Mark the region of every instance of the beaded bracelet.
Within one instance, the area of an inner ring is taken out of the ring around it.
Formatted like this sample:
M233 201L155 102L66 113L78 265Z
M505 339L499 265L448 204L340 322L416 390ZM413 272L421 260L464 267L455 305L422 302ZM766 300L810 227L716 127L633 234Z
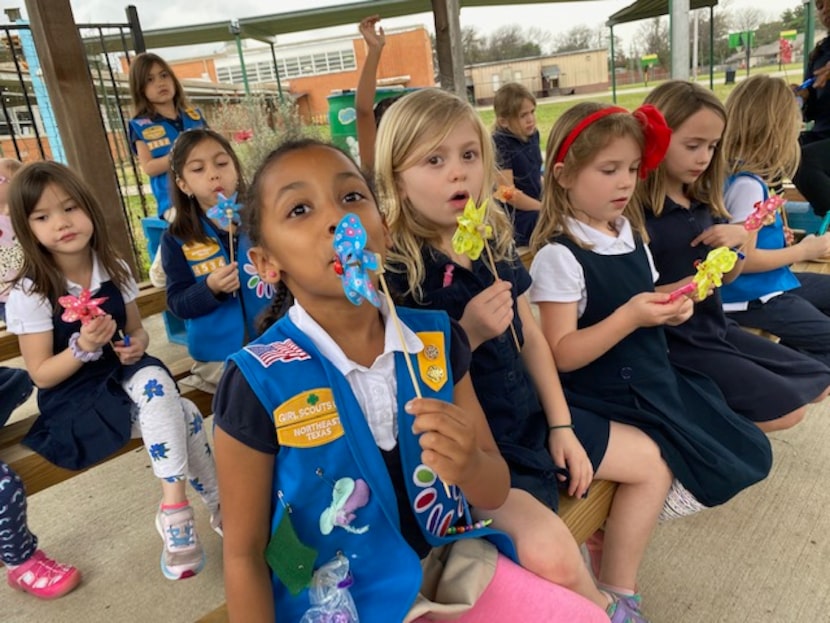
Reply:
M84 363L99 360L103 354L103 349L99 348L95 351L86 351L79 346L78 341L81 335L79 332L74 332L69 339L69 347L73 357Z
M574 429L574 425L572 423L570 424L569 424L552 425L548 427L549 432L559 429Z
M738 258L738 260L744 260L747 256L741 251L739 247L731 247L730 250L731 250L737 254Z

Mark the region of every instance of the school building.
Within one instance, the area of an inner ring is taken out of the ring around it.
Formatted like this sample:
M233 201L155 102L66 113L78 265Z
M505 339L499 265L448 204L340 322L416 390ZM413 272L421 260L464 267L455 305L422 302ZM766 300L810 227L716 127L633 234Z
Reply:
M329 95L355 89L368 50L361 37L343 36L293 44L277 45L273 48L253 42L244 47L241 60L235 45L229 45L217 55L169 62L179 79L188 78L233 85L240 94L244 93L245 79L250 86L278 87L276 69L279 73L279 88L296 102L300 114L308 122L327 123ZM418 87L433 86L435 82L432 48L429 34L423 25L389 30L377 74L377 84L381 87Z
M610 85L607 49L587 49L536 57L532 57L476 64L465 67L465 74L468 95L477 105L487 105L492 103L495 93L501 85L510 82L520 82L537 97L593 92L607 90Z

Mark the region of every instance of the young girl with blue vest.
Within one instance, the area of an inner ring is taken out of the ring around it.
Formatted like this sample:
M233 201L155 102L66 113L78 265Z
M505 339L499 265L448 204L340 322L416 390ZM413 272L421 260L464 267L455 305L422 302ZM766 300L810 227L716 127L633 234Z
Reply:
M159 217L172 222L173 213L167 213L172 204L171 190L168 177L170 162L168 155L177 136L183 131L194 128L207 127L207 123L199 109L190 106L180 83L168 63L154 53L144 52L135 56L130 63L129 81L135 116L129 121L130 144L139 161L142 171L150 177L151 188L157 203Z
M172 313L185 320L188 352L197 363L193 370L201 388L213 392L220 376L224 360L257 335L254 322L257 315L270 301L274 288L258 276L248 252L250 248L248 236L238 231L240 204L234 203L244 190L240 163L231 145L220 133L207 129L194 129L180 135L170 155L171 175L175 181L174 200L176 215L161 239L162 261L167 278L167 304ZM227 208L210 212L223 198L227 201Z
M470 354L464 333L444 313L398 308L399 325L387 305L354 304L345 297L333 246L337 226L346 214L358 216L366 233L365 250L385 256L390 237L369 184L350 157L331 145L308 140L283 145L266 158L252 182L245 215L260 276L278 288L274 308L284 315L261 336L232 357L216 394L216 453L225 529L224 553L227 603L231 619L249 622L315 620L326 608L313 605L319 593L341 592L343 607L327 616L365 623L432 620L421 615L445 611L463 623L503 620L603 622L606 614L589 602L523 570L490 547L470 559L463 574L454 582L432 578L437 555L450 570L455 552L481 549L485 537L509 555L514 552L508 536L469 516L468 503L484 518L504 503L510 486L508 471L490 433L467 374ZM439 594L470 589L465 606L437 602ZM538 530L529 514L527 530ZM477 579L484 574L485 582L474 591Z
M548 142L545 187L539 224L534 233L531 298L539 307L542 329L556 358L569 403L642 430L658 445L676 480L704 507L722 504L746 487L766 477L772 461L770 443L760 429L730 409L716 385L704 375L671 366L663 326L687 322L694 308L691 300L683 296L673 301L668 293L654 292L654 280L658 277L646 245L642 241L641 213L632 201L639 173L653 170L663 158L671 135L660 113L652 107L642 107L633 114L619 107L587 102L571 107L555 123Z
M495 93L493 105L496 118L492 138L495 145L499 184L511 188L510 199L505 199L505 205L513 223L516 245L527 246L538 217L542 188L542 155L540 147L540 136L535 117L536 99L525 86L515 82L503 85Z
M212 527L221 531L214 465L198 407L182 397L163 362L146 354L150 335L143 329L136 300L139 291L126 263L115 252L108 237L102 209L84 182L72 170L56 162L36 162L25 167L15 176L8 193L13 224L24 253L24 263L7 305L8 329L19 336L20 349L29 374L37 386L40 415L22 442L60 467L76 470L91 466L124 446L132 436L142 436L155 476L161 481L162 501L156 512L156 526L163 541L161 568L167 579L183 579L197 574L205 565L205 554L195 530L194 515L185 493L188 480L212 513Z
M645 210L650 252L660 276L656 283L656 291L669 292L690 282L696 271L696 266L715 247L743 248L734 269L723 277L727 284L739 276L743 265L743 253L752 255L755 239L741 224L728 224L729 215L724 206L722 193L724 169L720 142L726 121L726 112L720 100L710 91L690 81L667 81L656 88L644 99L663 113L673 134L665 159L647 178L637 191ZM753 421L765 432L789 428L803 419L809 402L824 398L830 384L830 369L809 357L746 331L725 316L717 288L709 297L696 301L694 315L684 323L665 328L672 363L706 374L717 383L731 408Z
M478 205L490 195L494 179L494 152L485 128L471 105L450 94L433 88L408 95L390 108L380 125L376 154L376 173L393 240L390 281L410 306L444 310L462 325L474 350L469 374L496 441L511 470L512 487L508 501L492 516L495 525L513 536L523 566L606 607L607 595L598 590L584 565L573 537L555 512L558 506L558 484L563 483L571 495L586 496L593 477L620 482L607 523L603 559L597 568L600 589L623 597L627 605L637 610L636 574L672 480L655 444L642 432L629 426L609 425L608 420L585 411L567 408L552 356L524 294L530 284L529 275L517 258L508 217L497 207L490 208L487 219L494 232L493 249L498 276L495 280L485 253L475 261L453 249L452 240L458 226L457 218L470 198ZM540 516L543 537L525 530L529 512Z
M811 272L794 273L789 266L794 263L813 260L830 256L830 234L807 236L797 244L792 244L792 234L785 227L780 215L776 213L774 222L760 229L755 249L748 255L741 275L721 290L725 312L741 325L765 330L779 337L781 343L830 365L830 276ZM754 75L739 84L726 100L727 123L722 142L728 175L725 193L725 204L733 223L741 223L753 212L755 204L769 197L770 187L793 175L798 166L800 154L798 139L801 126L800 111L790 89L783 79L764 75Z

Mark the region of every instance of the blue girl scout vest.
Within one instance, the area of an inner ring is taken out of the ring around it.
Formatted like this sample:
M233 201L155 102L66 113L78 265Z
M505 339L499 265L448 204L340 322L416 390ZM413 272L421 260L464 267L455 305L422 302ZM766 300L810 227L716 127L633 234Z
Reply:
M254 342L231 357L273 419L280 448L274 465L272 533L287 511L301 542L317 550L315 570L341 553L348 558L354 583L349 587L362 623L385 623L402 620L416 599L423 578L419 559L400 533L398 509L393 483L361 409L346 380L328 360L324 359L306 336L285 316ZM423 396L451 401L454 385L445 346L449 343L450 322L444 312L398 308L400 319L417 334L426 347L417 356L396 352L399 448L407 491L416 520L430 546L440 546L461 538L487 537L503 552L515 559L515 551L508 535L485 527L457 535L446 535L447 529L465 517L466 502L457 487L451 486L449 498L434 472L420 461L421 448L411 431L412 419L402 408L415 395L403 356L411 356ZM279 620L297 622L310 606L307 588L294 597L273 573L271 581ZM368 492L361 505L337 507L334 491L342 480L361 481Z
M786 291L800 287L800 283L797 278L787 266L783 266L776 269L759 273L743 273L731 283L723 285L720 290L723 303L729 303L753 301L773 292ZM762 226L758 233L756 248L761 249L779 249L785 247L785 238L781 216L776 211L774 224ZM738 173L729 177L726 183L726 189L740 176L754 178L763 188L765 201L769 196L768 187L760 177L750 173Z
M173 124L161 117L152 118L144 116L134 118L129 122L130 142L131 148L135 153L135 141L140 140L145 142L153 159L164 156L170 152L173 143L180 133ZM172 200L170 193L168 172L150 178L151 189L158 205L158 217L162 217L164 213L171 206ZM195 128L207 127L207 123L199 109L195 108L188 108L179 111L179 118L182 123L183 131Z
M237 296L227 295L221 306L205 315L185 320L188 352L196 361L223 361L238 350L256 336L255 321L261 310L269 304L274 292L273 286L262 281L248 255L251 246L248 236L241 234L234 249L239 268L240 286ZM181 239L176 238L197 282L204 281L211 272L230 263L228 252L219 241L211 237L208 242L195 241L185 244ZM203 230L210 231L209 226L203 221Z

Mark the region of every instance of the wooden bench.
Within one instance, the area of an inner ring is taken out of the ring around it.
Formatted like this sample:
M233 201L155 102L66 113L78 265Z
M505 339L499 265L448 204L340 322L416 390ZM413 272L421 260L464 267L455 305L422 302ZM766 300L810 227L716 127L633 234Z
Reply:
M18 473L25 483L27 492L30 495L66 480L86 470L75 471L59 468L20 443L37 417L37 414L0 428L0 458L7 463ZM166 310L165 290L149 286L141 287L137 303L143 319ZM0 360L4 361L18 357L20 353L17 336L4 330L0 334ZM212 394L187 386L182 386L182 396L192 400L204 415L211 412ZM188 375L193 362L191 358L184 358L169 366L175 380L180 380ZM99 462L97 465L142 446L142 439L132 439L122 449ZM86 469L93 469L94 465Z

